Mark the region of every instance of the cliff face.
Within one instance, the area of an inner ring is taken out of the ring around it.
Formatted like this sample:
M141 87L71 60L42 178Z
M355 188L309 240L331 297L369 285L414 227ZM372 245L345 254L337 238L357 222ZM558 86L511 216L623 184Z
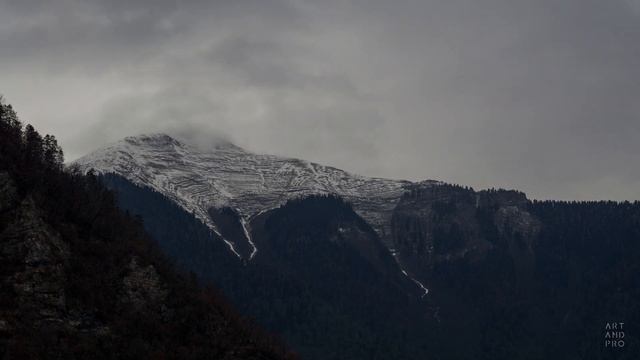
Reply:
M72 329L78 323L65 311L66 299L64 289L65 277L64 268L70 256L68 245L61 240L59 235L45 224L32 198L19 199L14 184L6 173L0 176L2 195L0 206L2 213L2 226L0 230L0 260L3 264L2 281L4 292L12 295L3 306L1 322L5 335L13 332L26 318L35 326L40 327L50 325Z
M15 341L15 337L25 336L28 331L38 332L39 328L62 333L80 333L100 338L109 335L109 328L97 321L94 314L69 305L65 288L71 253L69 245L43 219L43 214L32 197L28 196L20 198L14 183L8 173L1 173L0 179L0 261L2 265L1 282L4 301L0 310L0 331L2 331L2 348L11 351L21 351Z
M480 254L491 245L480 234L480 227L476 217L474 192L466 189L448 186L436 186L428 185L415 187L402 197L392 215L392 235L393 243L398 255L411 271L420 274L439 262L472 254Z
M391 224L393 244L396 255L407 268L421 280L429 282L434 268L439 264L455 261L462 261L476 263L485 259L487 252L496 248L503 248L513 257L514 261L525 269L530 268L534 257L534 244L542 223L527 211L528 201L523 193L505 190L476 192L471 189L457 186L440 184L425 184L415 186L403 196L393 213Z

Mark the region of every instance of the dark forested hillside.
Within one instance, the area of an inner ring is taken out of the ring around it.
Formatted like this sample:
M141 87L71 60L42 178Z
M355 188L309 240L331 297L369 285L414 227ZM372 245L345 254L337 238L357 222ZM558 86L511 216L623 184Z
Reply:
M476 191L458 186L445 186L417 188L405 195L394 212L393 230L395 242L402 260L431 288L430 297L438 307L440 341L448 357L488 359L636 359L640 354L639 330L640 315L640 203L528 201L523 193L503 190ZM606 324L621 322L625 325L624 346L619 348L606 347Z
M420 298L418 288L401 274L392 258L368 224L355 214L349 205L339 198L322 196L292 201L251 220L252 236L259 251L251 261L241 261L231 253L221 240L199 221L159 193L132 184L118 175L101 176L102 181L116 192L121 206L145 219L145 226L162 249L174 259L178 265L195 273L204 281L213 283L225 293L242 313L253 317L270 331L280 334L306 359L420 359L429 357L429 322L432 312L427 302Z
M595 353L601 353L603 358L616 358L635 359L640 353L640 202L562 202L546 201L531 203L528 210L543 222L537 246L536 269L537 291L533 301L540 302L540 308L556 316L562 315L562 320L556 328L557 337L550 342L560 349L569 342L578 345L583 358ZM625 349L616 352L602 347L602 336L603 328L607 322L625 322ZM564 341L556 340L562 336Z
M155 240L179 264L220 287L242 312L254 316L260 324L283 335L297 349L309 359L427 359L635 359L640 352L638 337L640 291L640 203L595 202L591 203L530 202L522 192L499 190L477 191L454 185L423 186L407 192L393 212L392 230L397 254L403 264L431 290L423 299L414 284L405 284L389 254L369 226L340 198L319 196L296 200L251 219L252 237L259 251L253 260L240 262L208 228L164 196L114 175L105 175L101 180L117 191L121 206L142 217ZM625 322L625 348L613 349L604 347L605 326L609 322Z
M178 274L159 252L144 231L140 221L122 212L116 205L114 197L96 178L62 170L63 153L53 136L42 137L32 126L23 127L11 106L2 104L0 108L0 358L7 359L253 359L281 359L291 357L275 340L239 317L213 289L203 290L197 286L195 280Z

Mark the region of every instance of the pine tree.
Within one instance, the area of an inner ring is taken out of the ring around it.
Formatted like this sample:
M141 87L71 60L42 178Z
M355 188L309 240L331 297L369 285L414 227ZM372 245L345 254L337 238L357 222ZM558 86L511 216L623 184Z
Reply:
M24 136L24 140L25 150L24 154L27 162L34 164L41 164L43 159L43 140L40 134L30 124L25 127Z
M22 149L22 125L16 113L10 105L5 105L2 96L0 96L0 162L5 165L10 166L16 166L11 159L15 159Z
M55 136L51 135L46 135L43 140L43 154L44 160L46 165L53 168L61 168L63 164L64 160L63 152L61 148L58 144Z

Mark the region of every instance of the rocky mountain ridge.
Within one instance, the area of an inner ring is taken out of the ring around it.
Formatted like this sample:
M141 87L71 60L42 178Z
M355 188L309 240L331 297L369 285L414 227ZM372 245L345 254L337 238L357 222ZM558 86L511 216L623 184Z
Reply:
M366 177L349 173L339 169L302 160L268 155L254 154L229 143L225 143L208 150L204 150L165 134L128 137L114 144L93 152L75 161L70 165L79 167L84 173L92 170L100 174L114 173L140 185L147 186L165 195L219 233L219 229L211 218L210 209L230 207L239 213L245 224L253 217L264 211L273 209L291 199L318 194L337 194L353 204L355 211L365 219L378 233L384 241L388 240L391 213L402 195L412 183L408 181ZM243 247L228 240L233 251L244 258L248 258L253 250L241 254L237 248ZM439 183L435 181L426 181L424 185Z
M516 191L476 191L431 180L416 182L365 177L334 168L296 159L254 154L227 142L220 142L207 148L181 141L165 134L155 134L128 137L114 144L98 150L75 161L70 165L86 172L93 171L98 174L119 176L139 186L146 187L163 195L207 225L229 248L239 258L250 261L261 250L252 237L252 222L263 213L276 208L290 200L320 194L332 194L340 197L352 204L353 208L376 232L398 264L401 272L419 288L423 296L428 294L429 271L437 262L471 256L481 257L493 245L482 236L476 216L477 208L497 212L491 221L528 227L536 222L525 210L528 200L524 194ZM443 237L447 237L445 249L442 247Z

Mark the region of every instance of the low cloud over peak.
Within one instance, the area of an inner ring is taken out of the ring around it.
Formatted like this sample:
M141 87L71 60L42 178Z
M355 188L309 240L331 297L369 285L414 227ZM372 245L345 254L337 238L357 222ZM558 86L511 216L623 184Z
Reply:
M499 186L522 189L534 198L592 199L640 199L640 169L632 165L640 150L640 108L637 101L640 91L640 8L637 0L569 0L561 2L549 0L350 1L254 0L226 1L0 1L0 90L15 106L24 120L58 136L72 160L100 145L133 134L159 132L202 138L221 136L249 150L304 158L368 175L416 180L434 178L481 187Z

